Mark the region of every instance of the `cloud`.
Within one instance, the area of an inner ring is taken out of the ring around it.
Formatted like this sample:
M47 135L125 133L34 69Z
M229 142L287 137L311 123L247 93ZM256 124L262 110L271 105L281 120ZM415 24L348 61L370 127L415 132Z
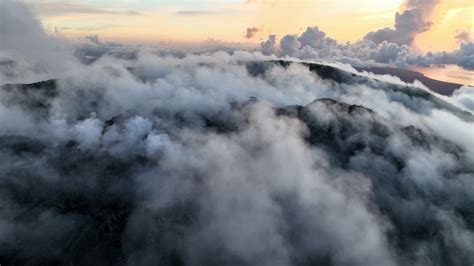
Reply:
M314 27L307 27L306 31L302 33L300 37L298 37L298 41L300 42L301 46L308 46L313 48L317 48L321 41L325 38L326 34L322 31L316 26Z
M458 32L455 36L454 36L457 41L457 42L461 43L462 42L469 42L471 41L470 32L466 30Z
M395 22L394 29L386 28L372 32L366 33L368 34L364 36L364 40L372 41L376 43L380 43L386 41L397 44L401 45L405 44L410 46L412 44L416 35L422 32L429 30L431 23L425 21L422 14L420 10L416 9L407 10L402 13L401 14L397 12L395 16Z
M202 16L217 15L234 14L238 12L237 10L225 9L217 9L219 10L211 9L207 10L178 10L176 13L176 15L185 16Z
M89 42L78 44L73 54L83 63L87 64L91 64L103 57L107 57L108 56L118 58L125 60L132 60L136 59L137 55L137 47L130 45L125 45L120 43L107 41L102 40L99 35L88 35L83 38Z
M280 41L280 45L281 51L283 56L292 56L296 55L301 44L300 43L296 35L285 35Z
M349 76L337 82L326 80L302 64L283 65L258 59L257 55L241 51L232 55L222 52L208 55L188 55L181 59L143 53L133 65L134 75L130 74L124 61L106 57L91 65L72 69L57 82L55 96L38 95L38 100L51 99L52 105L40 117L35 107L16 100L22 90L10 90L8 99L2 89L0 120L6 127L0 133L1 178L2 202L0 228L4 233L0 255L4 261L62 262L114 264L121 260L136 265L179 260L184 263L249 264L282 265L309 264L331 260L336 265L396 265L400 264L429 265L439 260L461 264L472 261L472 221L459 214L471 211L470 179L473 159L467 156L471 146L461 146L470 136L445 133L446 124L460 131L469 130L472 124L439 107L421 91L370 79L362 84L353 82L361 78ZM338 76L336 69L325 68L328 74ZM438 248L445 241L452 244Z
M460 44L460 48L450 53L446 52L433 53L429 53L422 59L429 63L434 64L453 64L458 65L468 70L474 70L474 42L463 43L464 42Z
M130 10L118 10L106 8L96 5L85 4L75 3L51 2L44 3L39 3L29 4L35 12L41 15L46 16L62 16L70 14L82 14L105 15L119 15L138 16L142 14L138 11Z
M255 27L250 27L248 28L247 28L245 37L248 39L254 38L259 31L260 31L259 28Z
M451 98L459 103L468 109L474 112L474 90L468 86L464 86L458 90L456 90L453 94Z
M404 3L407 9L420 9L426 16L430 16L434 9L440 2L440 0L406 0Z
M86 36L85 38L92 42L96 44L101 45L102 43L98 35L88 35L90 36Z
M277 38L274 34L261 44L262 53L268 55L273 54L284 57L287 56L308 60L327 60L348 62L352 64L361 65L365 65L377 63L390 64L402 67L413 65L428 67L435 65L441 66L447 64L457 65L467 70L472 70L474 65L471 51L473 46L473 42L462 42L457 50L450 52L444 52L421 54L415 54L408 45L386 41L376 42L366 39L352 43L338 43L336 40L329 37L317 27L309 27L300 35L290 34L283 36L280 41L280 47L275 47Z
M469 108L469 88L463 88L451 98L438 97L416 84L406 84L392 77L358 73L349 66L340 64L312 64L273 60L261 54L242 51L160 56L152 50L140 49L133 61L104 55L91 64L70 64L68 57L55 57L56 63L68 65L54 81L0 86L0 245L0 260L10 265L34 264L141 265L336 265L470 265L474 260L473 203L472 178L474 171L473 114L450 103L460 103ZM281 53L321 52L344 55L351 53L368 56L378 49L383 60L402 53L389 43L359 42L353 45L332 43L312 28L306 36L288 35L280 44ZM19 16L26 21L0 32L0 37L8 37L8 51L23 51L23 35L15 36L16 29L39 36L38 45L57 41L43 33L37 23L28 16ZM11 61L37 62L34 53L10 53ZM25 15L23 6L2 5L10 16ZM267 52L278 50L274 35L261 45ZM97 36L92 36L90 45L100 47L107 44ZM14 68L26 80L37 77L33 73Z
M429 20L432 11L439 2L438 0L408 0L404 3L407 9L401 13L397 12L395 15L395 21L394 28L386 28L370 32L364 36L364 40L372 41L378 44L384 41L401 45L411 45L418 34L429 30L432 24Z
M378 45L371 56L376 62L385 63L397 62L398 59L399 61L400 56L410 53L408 46L404 45L399 46L395 43L390 43L386 41L384 41Z
M74 60L71 56L71 49L67 42L61 39L49 36L44 31L40 23L25 5L18 2L4 1L0 3L0 21L2 25L0 32L1 39L0 44L0 60L3 61L15 62L11 65L17 70L7 76L1 74L3 82L17 79L23 79L27 76L36 75L37 77L44 76L50 76L67 68L69 64L73 64Z

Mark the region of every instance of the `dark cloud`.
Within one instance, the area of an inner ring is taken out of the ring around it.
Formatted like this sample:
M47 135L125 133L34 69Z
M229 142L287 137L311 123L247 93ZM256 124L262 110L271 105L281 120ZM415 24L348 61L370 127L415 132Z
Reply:
M474 70L474 42L463 43L464 42L460 44L460 48L450 53L446 52L435 53L431 53L426 56L428 62L432 62L434 64L453 64L458 65L466 69L470 70Z
M250 27L246 29L246 33L245 37L248 39L254 38L259 31L260 31L259 28L255 27Z
M90 41L94 43L95 44L101 45L102 43L98 35L88 35L90 36L86 36L85 38Z
M132 77L120 61L99 61L91 67L76 69L56 83L1 87L0 140L2 205L0 222L3 235L0 259L13 264L33 263L116 264L148 265L157 263L218 264L312 265L317 262L332 265L430 265L434 263L463 264L472 262L472 222L467 215L471 212L470 178L473 174L469 134L451 136L452 132L443 131L447 125L466 133L472 126L472 116L457 116L456 108L422 90L369 79L358 86L361 78L327 66L293 64L281 65L277 62L242 61L246 54L232 56L221 53L207 56L189 56L182 59L164 58L146 54L139 59ZM308 104L308 98L319 99Z
M467 86L465 86L455 91L452 97L453 98L458 102L468 109L474 112L474 90Z
M208 9L210 10L178 10L176 13L176 15L185 16L200 16L219 15L230 14L234 14L238 12L237 10L225 9L216 9L218 10L212 9Z
M395 43L390 43L386 41L384 41L378 45L377 46L370 56L371 58L377 62L384 63L390 63L397 62L398 59L399 61L400 56L410 53L409 48L405 45L399 45Z
M321 59L348 62L352 64L361 65L375 63L393 64L401 67L405 67L409 65L415 65L425 67L429 67L433 65L441 65L450 64L457 65L467 70L472 70L474 65L472 55L473 42L462 42L457 50L450 52L428 53L423 55L414 53L408 45L387 41L375 42L367 39L353 43L339 43L335 40L329 37L317 27L308 27L307 30L300 35L289 34L283 37L280 41L280 47L275 47L276 41L276 36L272 35L268 40L262 42L262 53L267 55L272 54L280 56L289 56L304 59Z

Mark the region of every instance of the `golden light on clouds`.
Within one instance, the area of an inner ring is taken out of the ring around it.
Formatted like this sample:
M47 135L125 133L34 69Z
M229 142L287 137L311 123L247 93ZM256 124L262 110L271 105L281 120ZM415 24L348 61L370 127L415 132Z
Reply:
M381 5L379 1L371 1L367 0L355 1L343 0L345 1L331 1L327 0L317 1L295 1L293 2L272 0L274 1L257 1L256 6L255 20L257 24L263 25L264 33L282 35L289 33L297 33L302 32L307 26L318 26L330 36L342 41L355 41L359 39L369 31L375 29L389 26L393 24L394 11L400 6L401 0L396 0L384 1L385 5Z
M376 1L372 0L344 0L340 1L322 0L312 1L244 0L242 1L208 1L204 4L188 4L178 1L179 5L172 2L159 6L151 5L146 8L135 6L122 1L117 4L69 4L49 2L33 4L43 23L52 32L55 28L64 35L76 38L91 34L98 34L103 38L150 43L164 41L195 42L204 41L210 38L230 42L252 42L256 44L270 34L284 35L290 33L301 33L307 26L318 26L330 36L341 42L360 40L367 32L387 27L393 27L395 13L403 8L403 0ZM420 51L435 50L454 50L459 45L453 35L462 31L473 33L473 16L474 8L469 0L445 0L436 5L431 18L433 24L430 30L417 36L414 47ZM251 40L245 38L245 32L248 27L257 27L259 30Z

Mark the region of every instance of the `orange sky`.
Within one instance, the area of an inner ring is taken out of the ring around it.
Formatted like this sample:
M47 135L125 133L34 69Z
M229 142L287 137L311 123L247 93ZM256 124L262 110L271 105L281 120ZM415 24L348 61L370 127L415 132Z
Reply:
M103 39L135 42L154 43L162 41L199 42L211 38L228 42L249 42L258 43L270 33L281 36L288 33L300 33L308 26L318 26L330 36L342 42L360 40L367 32L394 25L394 13L402 9L403 0L316 0L312 1L244 0L185 1L117 0L80 1L70 0L55 1L31 0L29 2L48 30L52 32L56 28L63 35L77 38L97 33ZM414 47L423 52L429 51L452 50L459 46L453 36L458 32L467 30L474 36L473 21L474 7L471 0L443 0L435 9L431 19L434 23L430 30L417 36ZM244 37L247 27L259 27L260 31L255 38L249 40Z

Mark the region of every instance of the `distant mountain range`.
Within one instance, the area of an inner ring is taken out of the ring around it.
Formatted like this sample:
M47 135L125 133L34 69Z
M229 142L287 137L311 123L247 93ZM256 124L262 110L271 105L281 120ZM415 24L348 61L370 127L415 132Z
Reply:
M355 67L356 70L361 71L371 72L375 74L384 75L386 74L395 76L399 78L403 81L408 83L412 83L416 80L420 81L426 86L433 91L443 95L452 95L452 92L464 85L460 84L452 83L433 79L426 76L422 73L406 69L389 67Z

